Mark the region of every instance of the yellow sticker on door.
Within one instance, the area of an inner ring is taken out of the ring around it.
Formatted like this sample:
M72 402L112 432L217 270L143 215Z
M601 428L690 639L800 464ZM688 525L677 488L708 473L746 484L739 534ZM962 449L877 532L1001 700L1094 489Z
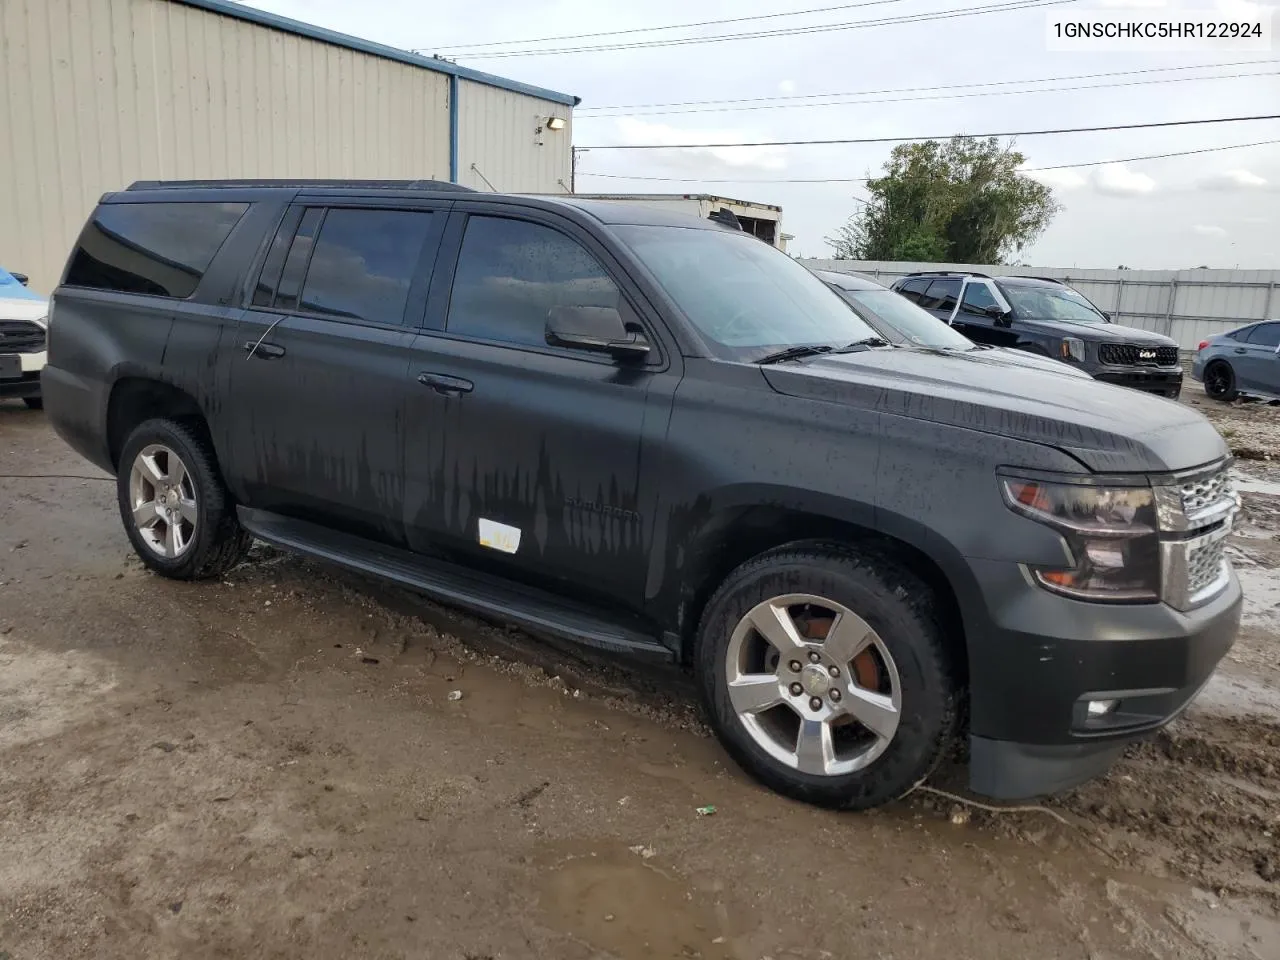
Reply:
M511 554L516 553L519 547L521 536L521 529L484 518L478 518L478 535L481 546Z

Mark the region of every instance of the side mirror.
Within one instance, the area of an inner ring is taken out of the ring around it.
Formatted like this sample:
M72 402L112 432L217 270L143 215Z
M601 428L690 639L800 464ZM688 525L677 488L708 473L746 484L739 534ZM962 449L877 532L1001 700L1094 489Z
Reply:
M1102 311L1102 315L1108 323L1113 323L1114 321L1112 313L1107 311Z
M1012 322L1012 316L1010 312L1005 310L999 306L994 304L986 308L986 314L994 321L996 326L1005 327L1010 327Z
M11 272L11 276L23 286L27 286L29 282L29 277L23 273Z
M650 346L641 333L628 331L618 310L612 307L580 306L556 306L549 309L545 332L546 343L553 345L609 354L619 359L645 357L650 351Z

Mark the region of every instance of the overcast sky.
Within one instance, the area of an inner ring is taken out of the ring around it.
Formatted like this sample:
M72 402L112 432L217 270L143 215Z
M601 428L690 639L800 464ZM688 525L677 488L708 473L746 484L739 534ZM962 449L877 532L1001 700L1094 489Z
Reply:
M582 97L573 134L576 145L883 137L1135 123L1280 112L1280 39L1269 52L1110 53L1045 51L1045 10L1033 9L899 25L650 49L479 59L453 46L638 28L837 5L840 0L656 0L634 5L586 0L489 0L475 5L397 0L252 0L253 6L394 46L455 54L459 63ZM1260 268L1280 267L1280 143L1222 152L1035 173L1054 187L1065 209L1023 259L1038 266L1181 268L1197 266ZM824 238L856 211L861 184L750 182L797 178L851 178L879 174L892 144L695 151L589 151L580 158L578 188L582 192L703 192L781 205L793 254L828 256ZM1280 120L1024 138L1018 145L1032 168L1280 139ZM862 100L922 99L812 107L795 100L782 109L665 111L643 108L595 118L587 107L894 90L1191 66L1207 68L1036 85L1068 86L1245 74L1251 76L1012 95L955 97L975 90L874 94ZM548 48L840 23L974 7L990 0L885 0L864 8L702 28L544 44ZM1217 0L1222 12L1256 11L1239 0ZM1138 0L1110 0L1109 6L1138 5Z

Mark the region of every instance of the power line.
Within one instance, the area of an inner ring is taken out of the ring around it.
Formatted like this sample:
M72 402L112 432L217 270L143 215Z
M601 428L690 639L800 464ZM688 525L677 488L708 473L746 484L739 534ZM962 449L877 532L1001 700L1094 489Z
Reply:
M577 148L583 150L645 150L780 146L843 145L879 143L897 143L936 140L950 140L959 136L978 137L1016 137L1174 127L1280 119L1280 114L1273 114L1127 124L1105 125L1086 127L976 133L972 134L946 134L888 137L810 140L787 140L723 143L641 144L598 145Z
M1280 71L1251 72L1199 77L1172 77L1056 87L1043 87L1020 90L991 90L957 93L856 100L838 100L816 103L753 105L688 108L635 114L624 112L594 113L579 119L591 119L627 116L639 117L694 113L752 111L778 109L791 109L944 100L1063 92L1188 82L1220 80L1280 75Z
M575 116L592 111L711 105L718 104L758 103L768 101L790 101L810 99L918 92L1012 85L1026 83L1041 83L1180 71L1274 64L1280 61L1273 59L1260 59L1213 64L1191 65L1038 78L901 88L891 88L812 94L804 94L728 99L712 99L633 104L602 105L576 108Z
M864 183L877 178L869 177L843 178L751 178L747 179L713 178L659 177L652 176L600 173L579 170L577 176L589 176L601 178L661 182L694 183L761 184L802 183ZM1280 144L1280 139L1274 139L1247 143L1104 160L1081 162L1019 169L1018 173L1027 173L1135 162L1220 152L1269 145Z
M838 11L902 2L905 0L868 0L863 2L734 18L710 20L657 26L535 38L520 40L509 40L449 45L448 50L459 50L527 43L538 43L615 36L722 25Z
M483 59L599 52L704 44L718 42L852 30L879 26L940 20L1066 4L1076 0L1016 0L1010 3L998 3L947 11L940 11L842 23L777 29L733 34L572 47L483 52L469 55L469 59Z

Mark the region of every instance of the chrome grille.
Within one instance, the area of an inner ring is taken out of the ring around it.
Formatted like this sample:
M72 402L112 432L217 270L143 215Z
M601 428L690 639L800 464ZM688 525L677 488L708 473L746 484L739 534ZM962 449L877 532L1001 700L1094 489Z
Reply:
M1099 359L1103 364L1129 366L1167 366L1176 365L1179 361L1177 346L1159 346L1153 347L1145 345L1104 343L1099 346Z
M0 320L0 353L33 353L45 349L46 338L44 330L36 323L20 320Z
M1228 472L1224 469L1215 473L1203 475L1180 485L1179 491L1185 515L1190 518L1232 497L1232 492Z
M1190 599L1194 599L1198 593L1212 586L1223 573L1225 538L1218 538L1209 541L1189 552L1187 559L1187 588Z

